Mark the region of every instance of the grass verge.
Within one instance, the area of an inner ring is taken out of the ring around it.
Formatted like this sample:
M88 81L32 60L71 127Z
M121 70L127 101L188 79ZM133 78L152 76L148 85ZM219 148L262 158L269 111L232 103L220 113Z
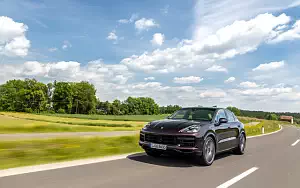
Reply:
M277 121L273 121L265 120L254 126L245 126L245 129L247 136L251 136L260 135L262 134L262 126L264 126L264 129L265 133L268 133L276 131L280 129L279 126L280 122Z
M146 122L130 121L122 121L102 120L90 120L86 119L70 118L57 117L53 116L40 115L23 113L7 112L0 112L1 115L3 115L17 118L22 119L38 121L48 122L64 124L77 125L97 126L110 127L136 127L134 126L140 127L146 124Z
M139 137L137 136L127 136L117 137L103 138L99 137L87 138L73 138L41 140L19 141L0 141L0 169L4 169L22 166L30 165L34 165L78 159L122 154L142 151L138 145L138 141Z
M24 119L15 118L7 116L0 115L0 134L22 133L35 133L56 132L93 132L114 131L129 131L138 130L141 128L139 127L109 127L95 126L73 125L56 123L39 121L35 121Z

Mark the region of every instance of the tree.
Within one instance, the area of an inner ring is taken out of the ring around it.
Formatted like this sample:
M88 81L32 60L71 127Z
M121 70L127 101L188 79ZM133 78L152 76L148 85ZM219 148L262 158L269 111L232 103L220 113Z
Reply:
M88 114L97 112L96 111L96 100L97 102L96 95L96 91L95 86L85 81L78 83L71 83L72 97L72 113Z
M278 116L275 114L270 114L270 113L266 115L265 118L265 119L270 120L278 120Z
M227 109L234 113L236 116L240 116L241 114L241 112L238 108L229 106L228 108L227 106Z
M44 110L47 103L47 87L44 83L38 82L34 79L26 79L24 80L10 80L8 81L4 84L0 86L0 105L2 110L11 111L18 111L25 112L23 111L38 112Z
M70 83L64 82L55 82L54 85L54 89L52 98L53 106L53 107L56 113L60 109L66 110L65 111L66 113L70 113L72 109L72 99L73 101L72 94L72 88Z

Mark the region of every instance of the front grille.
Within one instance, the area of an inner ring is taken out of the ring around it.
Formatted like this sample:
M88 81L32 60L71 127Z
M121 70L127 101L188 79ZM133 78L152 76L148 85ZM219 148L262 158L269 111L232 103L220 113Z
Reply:
M159 135L147 133L142 136L141 134L141 141L147 141L147 142L163 144L170 145L178 145L182 147L195 147L195 137L191 136L181 136L163 135Z
M181 145L179 146L186 147L194 147L195 145L195 137L187 136L179 136L181 137L177 137L178 143L179 144Z

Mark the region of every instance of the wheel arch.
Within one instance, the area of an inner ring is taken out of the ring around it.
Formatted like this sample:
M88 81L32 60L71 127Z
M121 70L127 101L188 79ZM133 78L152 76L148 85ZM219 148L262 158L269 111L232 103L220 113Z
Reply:
M216 135L213 131L209 131L205 134L204 139L204 140L208 137L212 137L214 141L215 145L216 153L218 151L218 147Z

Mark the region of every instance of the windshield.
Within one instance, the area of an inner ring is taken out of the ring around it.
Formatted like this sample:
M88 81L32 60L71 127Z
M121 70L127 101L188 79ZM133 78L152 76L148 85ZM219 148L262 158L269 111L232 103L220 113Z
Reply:
M192 120L211 121L215 112L215 109L210 109L194 108L191 108L187 109L181 109L179 110L169 117L169 119L181 119Z

